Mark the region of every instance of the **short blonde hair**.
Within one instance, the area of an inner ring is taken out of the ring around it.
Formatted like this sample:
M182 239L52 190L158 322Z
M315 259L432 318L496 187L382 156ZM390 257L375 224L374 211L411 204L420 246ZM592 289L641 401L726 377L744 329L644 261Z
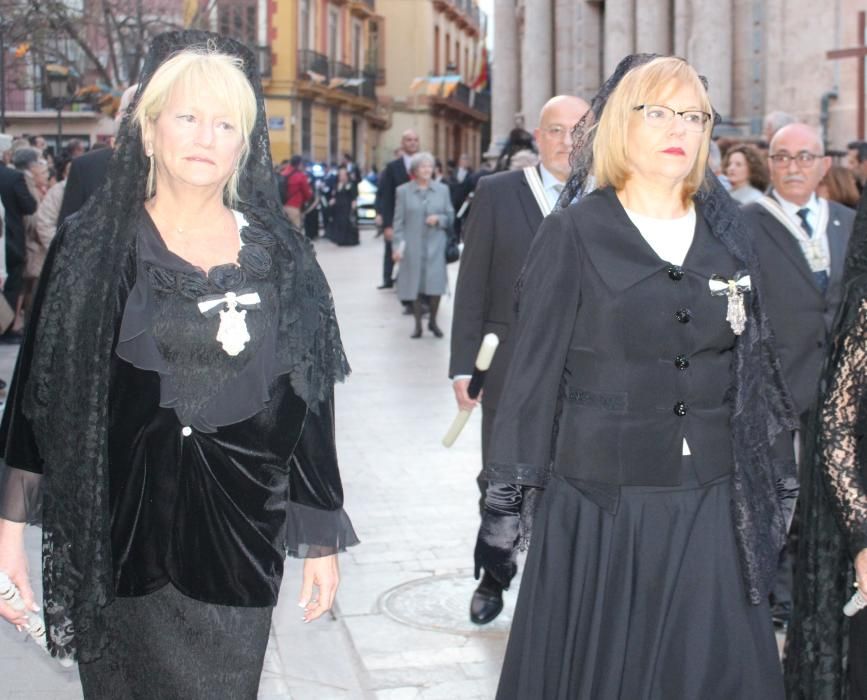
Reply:
M597 125L593 146L593 173L598 187L611 186L618 190L622 189L630 176L627 140L631 120L639 117L634 107L644 104L657 104L662 101L673 91L672 87L691 87L699 97L699 108L713 115L711 103L704 86L695 70L683 59L676 57L660 57L634 69L626 74L611 95ZM700 189L704 181L712 128L710 123L704 132L698 156L692 169L683 182L682 196L685 202Z
M161 64L145 87L131 117L144 135L146 124L157 119L175 90L180 90L199 96L204 95L226 107L231 121L235 124L242 136L242 146L238 165L226 184L224 196L228 205L237 204L239 171L243 169L249 150L250 137L256 120L257 107L255 94L243 70L243 61L239 58L217 52L210 48L190 48L179 52ZM155 191L155 174L152 166L148 175L146 197L152 197Z

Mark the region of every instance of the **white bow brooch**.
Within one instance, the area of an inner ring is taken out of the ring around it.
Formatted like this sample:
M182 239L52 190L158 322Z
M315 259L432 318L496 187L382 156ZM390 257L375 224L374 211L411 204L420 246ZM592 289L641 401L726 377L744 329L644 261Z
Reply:
M729 323L735 335L741 335L745 329L746 321L745 305L743 297L745 293L751 291L751 283L749 274L737 273L734 279L727 279L720 275L713 275L709 280L710 291L713 296L727 296L727 310L726 319Z
M217 341L221 343L223 349L229 356L236 356L242 352L251 338L247 329L245 318L247 309L258 309L261 301L259 294L251 290L244 290L239 293L228 292L223 295L210 295L199 297L198 307L201 313L208 317L215 315L219 309L220 323L216 337Z

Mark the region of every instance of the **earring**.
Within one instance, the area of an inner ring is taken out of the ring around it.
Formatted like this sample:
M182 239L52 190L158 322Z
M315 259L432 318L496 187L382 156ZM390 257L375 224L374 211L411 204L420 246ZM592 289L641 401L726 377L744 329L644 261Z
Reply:
M146 148L145 152L147 157L149 158L153 157L153 149L151 145L150 144L146 146Z

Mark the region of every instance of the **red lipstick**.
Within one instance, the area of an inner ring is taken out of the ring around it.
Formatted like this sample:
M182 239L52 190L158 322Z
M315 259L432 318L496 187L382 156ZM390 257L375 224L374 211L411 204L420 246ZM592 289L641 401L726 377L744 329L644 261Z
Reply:
M686 156L685 152L682 148L678 147L671 147L662 151L668 154L680 156Z

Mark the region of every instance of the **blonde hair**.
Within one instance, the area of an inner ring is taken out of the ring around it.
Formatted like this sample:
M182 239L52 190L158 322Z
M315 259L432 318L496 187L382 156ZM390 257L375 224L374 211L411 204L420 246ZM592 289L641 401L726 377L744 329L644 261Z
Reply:
M593 173L598 187L611 186L618 190L622 189L630 176L627 142L628 132L632 118L640 118L634 109L637 105L658 103L678 87L690 87L698 94L701 110L712 114L713 110L706 90L695 70L683 59L676 57L660 57L634 69L626 74L611 95L599 121L595 126L596 132L593 145ZM704 181L712 129L710 123L702 136L701 146L694 165L682 184L682 197L685 202L699 190Z
M147 125L156 121L175 90L179 90L194 95L204 95L225 107L230 119L242 136L242 147L237 166L225 186L224 195L227 205L237 204L239 172L243 169L248 154L250 138L256 118L257 109L255 93L243 71L243 61L239 58L220 53L209 47L186 49L176 54L159 66L144 89L132 115L133 121L139 126L143 137ZM155 191L155 168L152 160L148 175L146 197L152 197Z

